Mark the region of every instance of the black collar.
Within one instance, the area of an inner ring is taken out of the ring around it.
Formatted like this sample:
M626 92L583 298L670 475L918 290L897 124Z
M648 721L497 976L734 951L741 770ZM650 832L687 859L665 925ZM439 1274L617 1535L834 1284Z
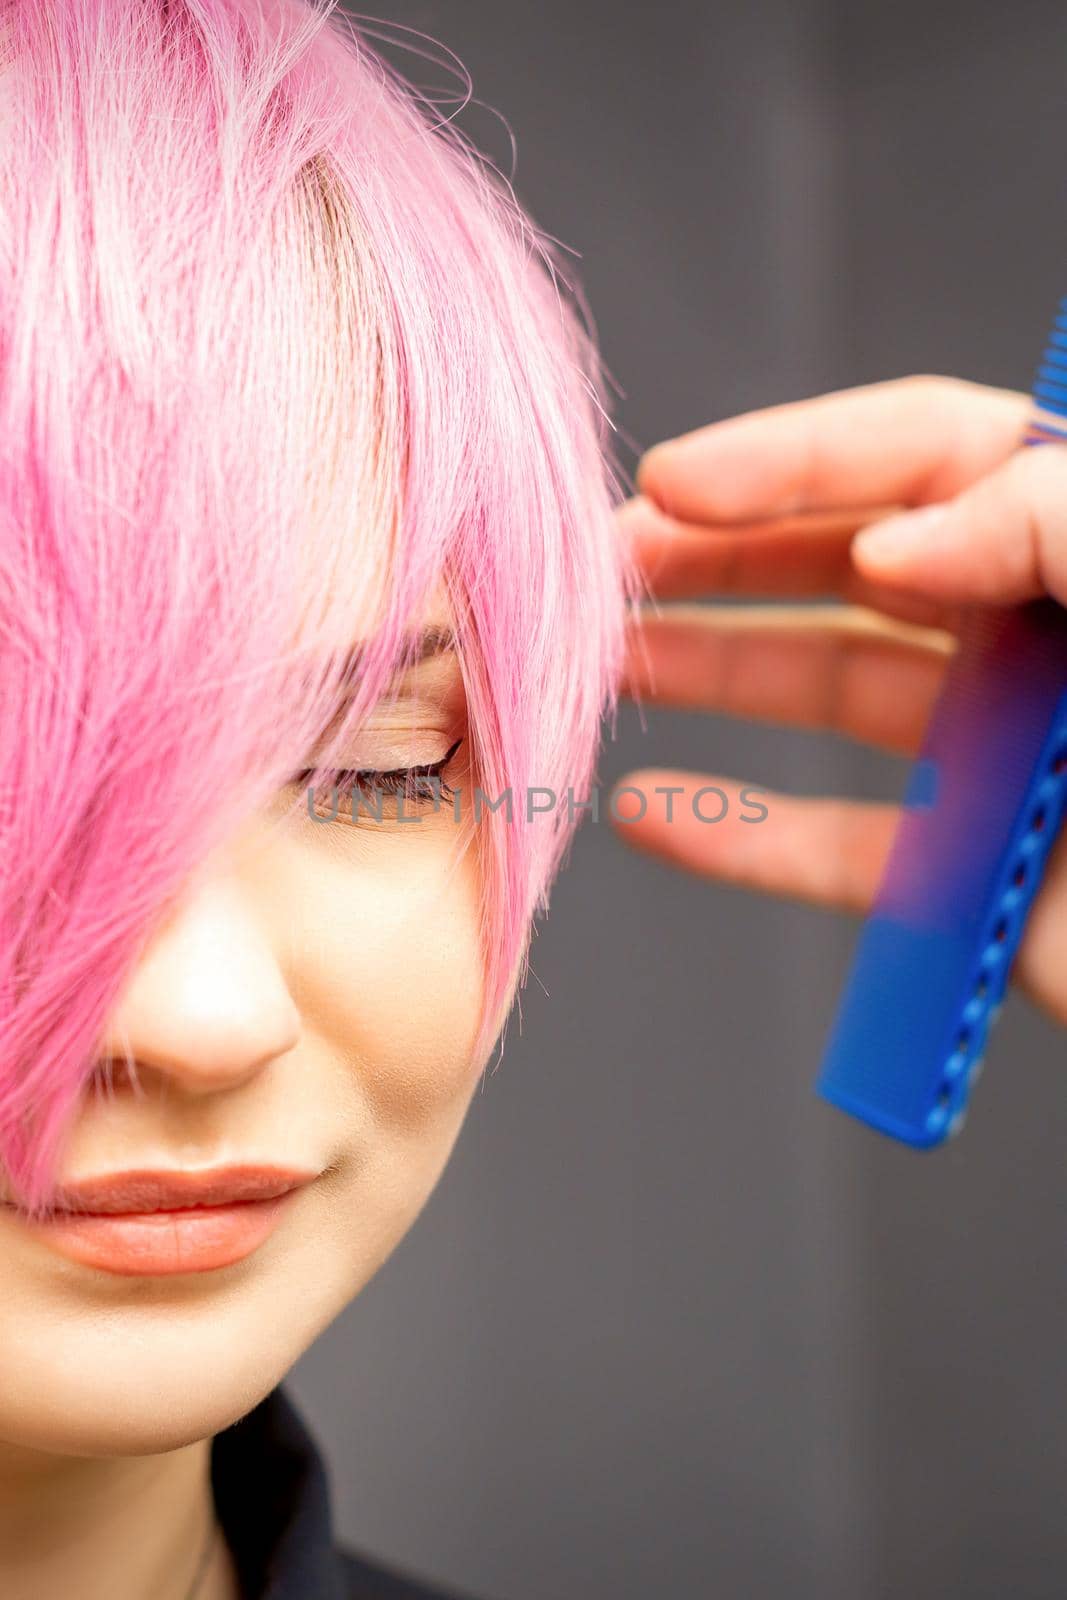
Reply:
M315 1439L281 1387L276 1388L244 1418L214 1437L211 1458L212 1487L219 1520L237 1566L243 1600L464 1600L464 1596L432 1586L393 1567L382 1565L335 1544L326 1466Z
M282 1389L277 1387L253 1411L214 1438L211 1459L212 1485L219 1519L236 1562L245 1600L349 1600L351 1593L345 1560L335 1547L327 1476L324 1462L308 1429Z

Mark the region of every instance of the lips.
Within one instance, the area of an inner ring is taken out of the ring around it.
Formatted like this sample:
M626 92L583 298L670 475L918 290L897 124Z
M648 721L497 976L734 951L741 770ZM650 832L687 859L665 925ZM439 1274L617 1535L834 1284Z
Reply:
M54 1195L52 1212L38 1220L10 1203L5 1208L20 1228L38 1242L83 1265L121 1275L160 1275L211 1271L240 1262L267 1241L301 1190L318 1176L317 1172L289 1167L248 1165L200 1170L138 1170L86 1179L59 1186Z
M255 1166L244 1166L189 1171L133 1171L84 1180L57 1188L54 1209L72 1212L112 1215L135 1212L144 1213L228 1204L275 1198L310 1180L316 1174L297 1169Z

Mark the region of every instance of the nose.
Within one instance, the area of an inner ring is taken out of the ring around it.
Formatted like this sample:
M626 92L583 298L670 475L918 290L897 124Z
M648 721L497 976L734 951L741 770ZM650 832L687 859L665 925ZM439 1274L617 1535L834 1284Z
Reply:
M301 1018L285 981L266 930L233 871L214 870L191 886L142 954L112 1014L101 1048L103 1056L121 1065L129 1054L139 1068L150 1068L187 1093L200 1096L241 1086L296 1044L301 1032Z

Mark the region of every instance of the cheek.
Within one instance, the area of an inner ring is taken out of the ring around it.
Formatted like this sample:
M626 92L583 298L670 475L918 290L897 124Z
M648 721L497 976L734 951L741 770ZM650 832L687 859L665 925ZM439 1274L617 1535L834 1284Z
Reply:
M360 840L329 840L329 850L305 852L300 890L289 903L300 908L298 924L291 929L292 986L306 1026L356 1081L361 1098L377 1125L400 1134L423 1129L441 1119L451 1126L473 1092L482 1064L473 1055L484 989L484 961L480 938L480 876L474 844L457 860L453 828L427 826L420 836L413 824L411 836L392 834Z

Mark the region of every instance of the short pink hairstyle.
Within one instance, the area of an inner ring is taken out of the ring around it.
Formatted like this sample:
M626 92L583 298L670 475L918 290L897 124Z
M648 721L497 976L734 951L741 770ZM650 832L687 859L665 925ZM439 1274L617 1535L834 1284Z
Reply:
M0 1114L0 1160L27 1205L47 1205L62 1140L126 977L195 867L298 768L337 704L356 601L374 595L374 623L340 741L385 691L421 603L443 581L454 605L479 778L489 795L513 788L514 819L483 818L486 978L482 1047L488 1050L575 823L568 806L528 824L522 797L532 785L582 797L593 783L602 716L614 712L633 573L610 514L619 489L603 373L578 291L507 185L427 99L395 73L329 0L0 0Z

